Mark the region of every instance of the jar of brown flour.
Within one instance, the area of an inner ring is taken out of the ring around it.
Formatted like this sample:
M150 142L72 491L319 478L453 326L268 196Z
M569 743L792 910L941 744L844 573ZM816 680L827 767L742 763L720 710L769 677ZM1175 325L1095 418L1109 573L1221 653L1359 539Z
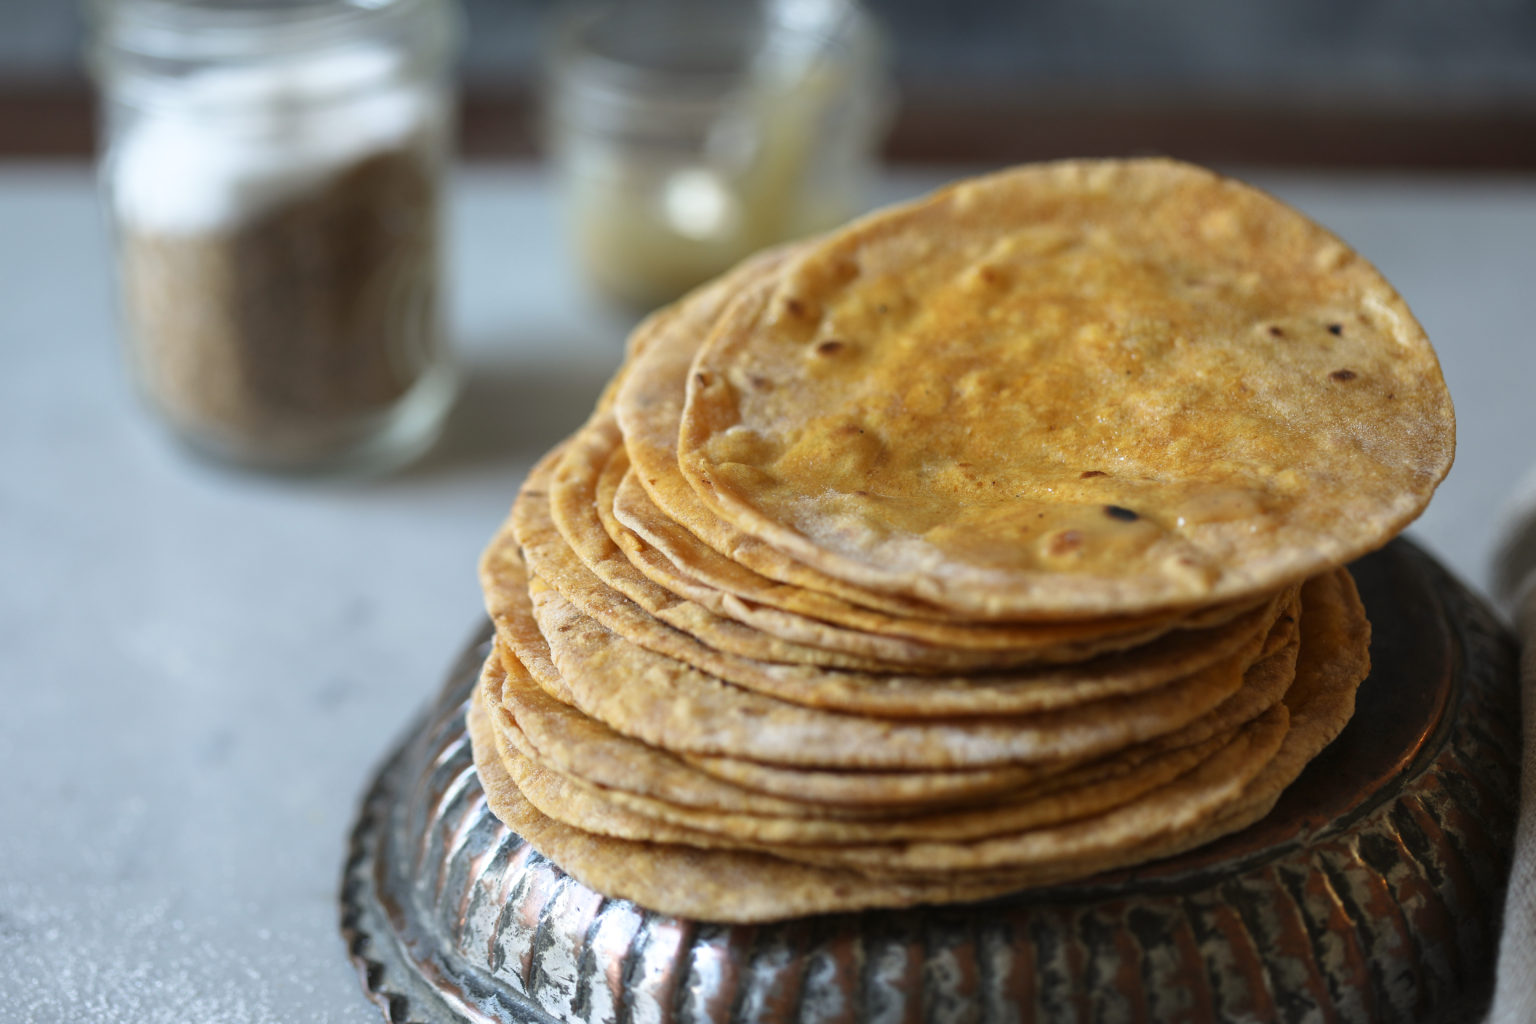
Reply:
M451 401L453 382L443 323L441 212L444 170L450 145L450 67L458 26L452 0L103 0L95 5L92 62L103 98L101 178L116 236L126 340L134 375L149 402L180 438L199 451L242 464L278 470L329 470L397 464L430 444Z

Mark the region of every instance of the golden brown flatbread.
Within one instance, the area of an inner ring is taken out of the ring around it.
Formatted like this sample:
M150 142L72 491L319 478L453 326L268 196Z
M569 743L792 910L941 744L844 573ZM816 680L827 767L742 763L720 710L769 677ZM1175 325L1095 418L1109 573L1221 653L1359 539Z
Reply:
M604 550L592 559L603 574L623 589L617 590L587 566L560 533L550 513L549 486L564 449L560 447L535 466L515 502L510 523L516 541L536 575L555 587L585 611L639 644L665 644L672 636L684 636L718 652L771 662L880 671L897 668L900 663L785 641L714 613L663 590L635 570L603 533L600 543Z
M493 814L566 872L593 889L614 897L630 899L653 910L707 921L752 922L878 906L896 906L982 899L1017 887L1009 880L968 883L935 880L924 883L870 879L855 872L798 864L763 854L705 850L597 836L549 819L529 804L512 781L497 750L491 719L478 690L467 715L477 773Z
M1145 644L1172 629L1195 629L1222 624L1261 602L1250 601L1202 609L1193 614L1067 623L980 625L882 617L867 628L849 628L775 607L758 605L695 583L679 572L667 573L665 558L612 518L612 502L629 462L612 416L599 414L567 442L551 470L535 469L524 492L532 492L522 509L529 527L545 528L551 520L573 554L610 588L710 646L768 660L806 660L801 646L840 652L895 671L948 670L1076 661L1097 654ZM749 626L770 638L797 645L795 658L774 658L769 652L771 640L758 641L764 649L754 654L743 650L730 623ZM550 558L564 558L563 551L550 551ZM535 564L535 574L552 579Z
M1369 625L1343 561L1383 543L1420 511L1450 464L1454 424L1435 356L1400 300L1371 267L1316 225L1254 190L1184 164L1157 160L1063 162L983 177L755 260L644 321L589 422L537 466L480 564L495 639L468 714L476 761L493 812L576 878L604 893L700 920L754 922L832 911L974 900L1169 857L1255 822L1352 715L1355 690L1369 669Z
M981 623L892 615L846 605L826 596L780 584L731 562L661 515L638 482L623 448L613 453L598 480L595 508L606 532L639 571L660 586L720 614L779 635L814 642L829 628L919 641L925 644L966 649L1036 653L1041 662L1070 662L1096 653L1140 645L1172 629L1202 629L1220 625L1253 608L1255 601L1247 600L1174 613L1077 621L1020 623Z
M1420 512L1451 464L1455 420L1434 352L1402 300L1372 267L1331 234L1259 191L1186 164L1143 159L1034 165L959 184L913 204L877 214L792 254L776 274L746 286L691 366L676 458L698 497L721 519L809 568L865 590L926 601L976 618L1099 616L1226 600L1295 582L1382 545Z
M620 734L553 698L537 685L514 653L497 643L497 665L486 668L492 699L524 737L523 754L546 769L608 791L620 791L706 811L774 817L846 819L859 820L960 808L983 802L1012 801L1055 794L1084 785L1120 780L1131 787L1152 785L1150 778L1191 757L1188 751L1233 731L1279 701L1289 681L1295 658L1293 639L1280 645L1247 673L1243 688L1209 714L1172 734L1118 751L1102 759L928 773L842 772L844 785L835 801L817 797L812 786L775 796L728 782L673 754Z
M963 716L1034 713L1145 691L1195 671L1229 655L1256 636L1265 635L1292 591L1281 592L1259 607L1206 630L1172 630L1142 647L1064 666L1025 667L974 674L924 674L924 670L886 672L827 669L813 664L784 664L742 656L704 644L687 631L659 621L642 608L603 585L580 561L538 512L544 497L537 470L520 499L524 547L558 582L555 588L585 614L637 645L754 692L804 706L892 717ZM482 562L482 581L494 619L501 621L526 602L526 575L510 523L491 543ZM509 645L526 656L528 643L543 643L538 628L522 618L508 625ZM1076 649L1075 644L1041 656L1061 656ZM736 630L747 643L753 639ZM519 631L529 638L518 642Z
M885 769L976 767L1009 762L1032 762L1089 757L1174 731L1213 709L1240 687L1244 671L1262 652L1264 637L1254 636L1232 656L1151 691L1029 716L920 720L884 719L805 708L736 687L679 661L635 645L584 614L535 578L530 583L531 599L542 645L524 628L515 631L509 644L545 689L620 732L679 753L724 754L777 764Z
M519 731L515 744L526 761L544 768L542 796L518 780L521 789L545 814L581 828L630 838L759 849L790 856L779 847L874 846L863 852L887 870L895 870L902 851L877 844L956 843L1015 834L1097 815L1128 804L1184 775L1231 746L1244 729L1270 728L1250 719L1191 745L1172 747L1140 760L1134 771L1113 771L1094 765L1050 777L1049 785L999 793L984 804L852 818L817 817L798 807L772 813L740 807L702 808L671 799L671 793L637 793L631 780L619 779L607 786L589 782L580 763L567 772L547 763ZM1295 642L1251 669L1249 674L1263 673L1284 684L1294 677ZM713 838L708 842L678 836L674 828ZM842 862L831 854L820 854L817 863ZM613 816L621 811L626 818L622 828ZM1248 766L1255 776L1262 764ZM1273 738L1277 750L1282 729ZM517 731L515 720L506 726Z
M492 719L479 688L468 716L478 770L493 811L540 850L589 886L658 910L704 920L748 922L867 907L975 900L1030 885L1048 884L1177 853L1256 820L1299 768L1341 727L1367 664L1368 629L1348 578L1337 573L1311 583L1303 594L1314 614L1304 614L1297 679L1264 728L1251 735L1247 751L1232 750L1230 760L1212 760L1174 786L1160 790L1158 802L1131 804L1119 819L1111 814L1010 839L972 844L971 862L980 866L1002 860L1021 865L1012 869L878 874L792 862L764 853L617 839L573 828L541 814L519 792L503 762L521 756L509 749L498 753ZM1264 760L1259 752L1282 716L1293 722L1272 757ZM1245 785L1211 786L1229 768L1243 775L1256 760L1263 763ZM912 847L908 858L921 862L944 846ZM1342 643L1343 658L1318 644Z
M843 619L844 606L868 608L900 616L961 618L921 601L862 590L789 559L715 515L695 494L680 472L677 460L677 435L684 403L687 371L708 331L741 289L773 275L789 250L776 250L753 259L648 318L635 332L646 337L636 357L625 365L622 382L612 402L632 462L645 489L663 514L691 535L745 570L787 585L773 595L789 603L777 606L857 627L860 623ZM676 561L680 555L657 540L652 540Z

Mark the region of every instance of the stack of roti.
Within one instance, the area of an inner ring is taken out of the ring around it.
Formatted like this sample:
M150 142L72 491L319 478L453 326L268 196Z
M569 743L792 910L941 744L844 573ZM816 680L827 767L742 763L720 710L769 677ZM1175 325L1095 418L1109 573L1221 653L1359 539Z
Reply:
M497 638L469 716L479 770L494 812L570 874L600 892L699 920L748 922L851 909L979 899L1165 857L1253 823L1348 720L1368 664L1369 625L1345 563L1387 542L1422 510L1453 458L1453 412L1434 353L1402 300L1371 266L1325 230L1257 190L1188 165L1157 160L1051 163L967 181L798 246L760 256L640 325L624 366L588 422L535 468L482 561L482 579Z

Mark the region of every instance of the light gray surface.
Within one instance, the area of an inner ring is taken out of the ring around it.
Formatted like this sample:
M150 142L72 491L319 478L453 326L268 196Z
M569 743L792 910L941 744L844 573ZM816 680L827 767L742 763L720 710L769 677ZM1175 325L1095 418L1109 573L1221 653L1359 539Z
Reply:
M88 178L78 168L0 168L0 603L0 1019L28 1022L373 1022L379 1015L362 997L337 935L334 894L349 816L373 762L428 694L479 615L473 561L533 458L581 419L618 354L623 321L589 307L567 274L542 179L525 169L481 169L462 178L455 215L458 335L470 383L442 446L417 467L387 481L303 484L235 475L184 458L139 411L126 390L113 334L107 255ZM1350 239L1395 281L1438 344L1461 420L1459 463L1415 533L1480 588L1501 501L1536 455L1536 410L1527 384L1536 374L1536 182L1255 177ZM917 189L919 178L890 183L890 195Z

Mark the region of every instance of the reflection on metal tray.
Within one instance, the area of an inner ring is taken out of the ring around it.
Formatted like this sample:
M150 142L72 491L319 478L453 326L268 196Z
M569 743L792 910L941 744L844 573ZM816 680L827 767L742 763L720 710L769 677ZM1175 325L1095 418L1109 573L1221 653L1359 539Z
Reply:
M686 921L603 898L565 875L489 814L473 768L462 712L486 649L483 638L462 655L437 703L383 765L360 811L343 880L342 929L366 989L392 1022L503 1021L1137 1021L1468 1020L1487 999L1515 817L1518 753L1514 644L1490 612L1419 549L1399 541L1352 567L1373 623L1372 670L1351 723L1261 822L1237 835L1161 863L981 904L824 916L753 928Z

